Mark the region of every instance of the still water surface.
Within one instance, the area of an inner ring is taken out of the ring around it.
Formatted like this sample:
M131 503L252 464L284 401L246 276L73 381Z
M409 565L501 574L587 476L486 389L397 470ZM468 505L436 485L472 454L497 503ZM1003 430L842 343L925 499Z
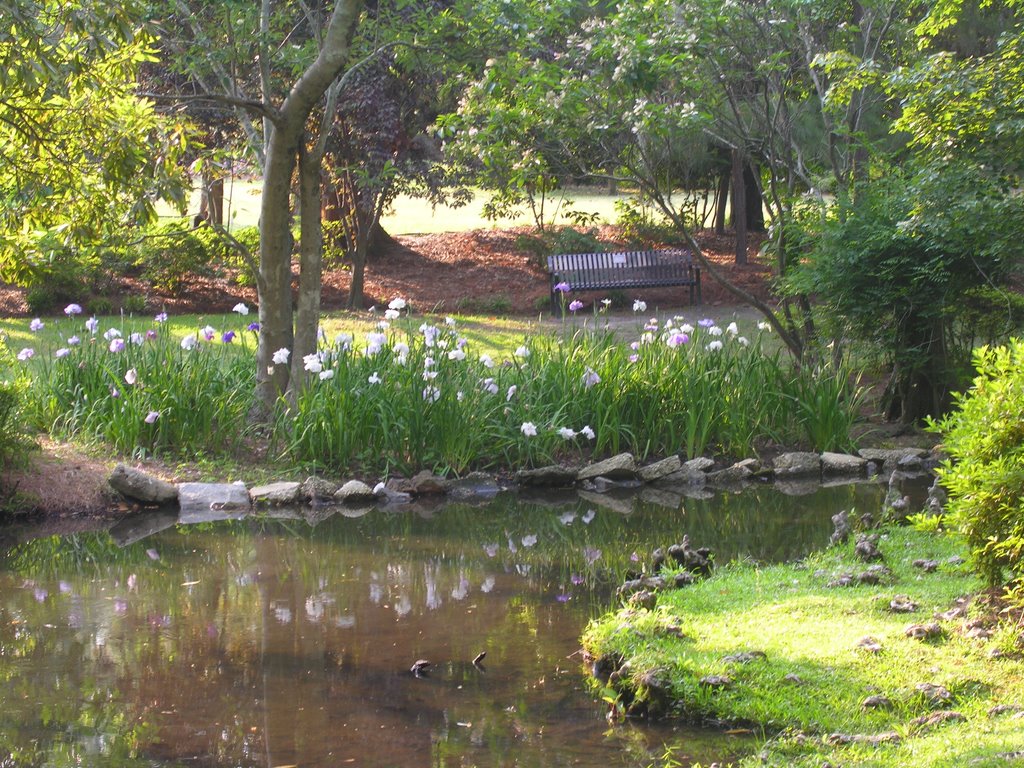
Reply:
M607 724L604 706L589 689L577 639L588 620L612 605L614 586L656 547L675 543L686 532L696 546L712 546L719 561L743 556L769 562L790 559L827 543L836 510L877 508L882 491L875 485L848 485L793 498L763 488L705 499L584 499L573 495L532 501L502 497L486 506L336 514L314 521L262 517L182 525L170 514L131 519L106 532L31 540L0 554L0 766L647 766L672 746L677 760L708 762L751 750L752 742L724 734L659 724ZM432 662L428 676L416 677L409 669L418 658Z

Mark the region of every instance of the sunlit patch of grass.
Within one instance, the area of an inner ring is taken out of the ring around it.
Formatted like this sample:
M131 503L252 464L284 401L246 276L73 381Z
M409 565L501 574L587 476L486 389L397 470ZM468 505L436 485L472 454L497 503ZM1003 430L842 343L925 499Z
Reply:
M696 719L708 718L758 724L770 735L767 752L769 765L820 765L822 758L846 765L965 765L967 756L977 756L995 764L994 753L1024 749L1024 736L1004 724L1013 714L991 719L987 710L998 704L1021 704L1019 691L1024 690L1024 664L1019 657L994 659L987 654L997 641L970 639L962 633L962 620L944 621L942 638L927 643L906 636L907 625L926 621L981 585L967 566L950 559L962 552L961 544L948 537L896 527L887 531L880 545L891 573L878 584L828 588L827 583L841 573L858 573L866 567L852 556L852 545L820 552L797 564L763 567L748 563L730 564L696 586L661 594L655 611L624 609L601 618L587 629L583 643L594 655L618 655L630 661L632 686L650 669L667 669L676 711ZM871 747L830 745L825 738L834 733L867 735L897 733L902 743ZM967 720L921 730L912 721L939 709L953 709ZM946 687L952 698L947 702L932 701L916 689L921 682ZM918 607L911 615L891 612L888 605L897 594L907 595ZM733 680L729 687L717 691L699 683L707 675L725 675ZM727 655L760 650L767 657L744 664L728 661ZM861 705L871 694L889 697L891 708L866 708ZM927 574L911 564L921 558L940 560L938 572ZM882 651L873 654L857 647L865 636L879 641ZM685 639L664 633L665 625L672 624Z

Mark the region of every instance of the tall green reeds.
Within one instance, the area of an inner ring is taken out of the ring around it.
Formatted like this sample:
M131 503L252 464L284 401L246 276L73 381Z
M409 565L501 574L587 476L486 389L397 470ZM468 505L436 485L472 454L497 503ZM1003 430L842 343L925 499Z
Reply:
M606 331L570 330L527 337L508 359L493 359L462 337L454 322L422 323L399 311L405 304L398 299L378 328L358 339L343 333L303 361L307 376L280 402L269 433L271 447L288 460L329 470L407 471L423 467L462 473L473 468L512 468L560 461L575 462L628 450L642 459L677 454L688 458L708 454L749 455L765 441L820 450L846 447L858 402L846 371L798 368L779 353L764 353L758 337L749 342L734 324L724 329L707 320L691 326L679 320L649 321L626 341ZM122 453L230 454L244 438L254 385L253 335L240 328L234 333L202 328L179 340L160 323L127 320L101 325L69 314L58 337L61 348L24 354L22 362L35 376L30 399L36 423L61 435L85 435L109 444Z
M163 315L151 323L129 318L102 327L93 317L84 324L70 317L59 348L33 354L35 381L31 389L31 412L36 425L57 435L83 437L108 444L128 455L230 453L244 433L254 385L253 359L243 331L218 333L208 326L179 340L163 329Z

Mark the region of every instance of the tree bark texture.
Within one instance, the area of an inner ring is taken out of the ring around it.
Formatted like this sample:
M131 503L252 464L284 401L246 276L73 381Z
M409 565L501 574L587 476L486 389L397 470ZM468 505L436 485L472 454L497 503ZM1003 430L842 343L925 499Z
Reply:
M261 329L257 353L257 399L262 415L268 414L276 398L287 390L290 374L289 365L273 364L273 357L278 350L287 349L292 352L294 336L291 278L292 247L289 225L291 216L289 202L292 178L306 139L306 123L311 113L348 62L351 37L357 23L362 3L358 0L336 0L318 56L294 84L281 106L275 111L268 132L260 222L260 263L257 281ZM315 209L319 221L319 199Z

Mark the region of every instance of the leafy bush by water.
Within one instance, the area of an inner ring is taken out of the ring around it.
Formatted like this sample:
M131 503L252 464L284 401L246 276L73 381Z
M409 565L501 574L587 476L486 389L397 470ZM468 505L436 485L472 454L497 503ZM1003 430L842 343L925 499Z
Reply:
M992 587L1021 576L1024 551L1024 392L1024 341L1015 338L1006 346L981 348L975 352L974 361L978 373L969 392L956 397L957 408L940 421L932 423L932 428L944 434L944 444L951 461L940 470L940 480L949 492L948 520L965 534L979 572Z

